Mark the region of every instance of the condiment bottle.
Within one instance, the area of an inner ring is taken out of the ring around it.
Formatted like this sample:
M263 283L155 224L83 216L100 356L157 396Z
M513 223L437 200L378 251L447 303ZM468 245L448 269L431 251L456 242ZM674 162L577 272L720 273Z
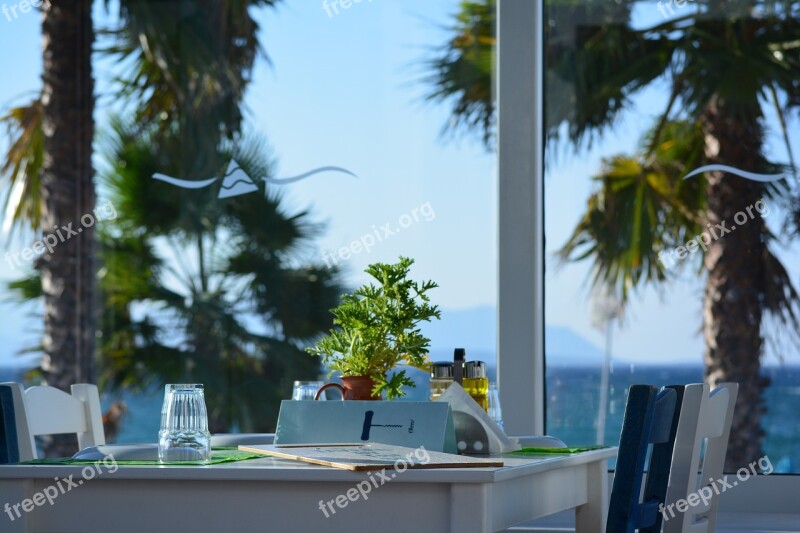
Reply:
M453 382L454 378L454 365L450 362L436 362L431 364L430 395L430 399L433 400L437 399Z
M454 381L460 385L462 384L463 365L466 359L466 352L464 348L456 348L454 351L454 362L453 366L454 372Z
M462 381L462 387L484 410L488 412L488 396L489 383L486 364L482 361L467 361L464 365L464 377Z

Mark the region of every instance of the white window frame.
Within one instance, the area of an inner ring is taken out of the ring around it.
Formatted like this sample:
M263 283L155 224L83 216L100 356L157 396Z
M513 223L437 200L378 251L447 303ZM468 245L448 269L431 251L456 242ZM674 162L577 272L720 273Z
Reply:
M505 427L512 435L540 435L544 433L545 408L544 401L544 307L543 291L544 261L542 98L542 32L535 30L541 26L543 1L537 0L498 0L497 44L499 235L497 354L498 380Z

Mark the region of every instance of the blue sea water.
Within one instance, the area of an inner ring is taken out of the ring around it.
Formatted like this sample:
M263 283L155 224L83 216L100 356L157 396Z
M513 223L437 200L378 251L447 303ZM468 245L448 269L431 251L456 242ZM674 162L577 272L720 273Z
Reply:
M568 367L548 366L546 378L547 411L546 415L547 433L561 439L570 445L596 444L596 430L599 395L600 371L595 367ZM800 411L797 407L800 402L800 367L765 367L764 372L773 380L766 392L767 412L761 422L766 434L763 447L777 473L800 473ZM616 365L610 377L609 405L604 440L604 444L616 444L619 438L625 403L625 393L630 384L641 383L664 385L702 382L703 372L702 367L674 366ZM128 410L120 429L117 443L156 442L159 427L163 388L155 387L146 392L134 394L101 395L102 406L105 410L115 401L124 401ZM0 381L20 381L22 372L14 368L0 368Z
M596 442L600 371L595 367L564 367L548 366L546 378L547 409L546 420L547 433L558 437L571 445L591 444ZM766 393L767 411L761 422L766 434L763 444L764 451L773 465L775 473L800 473L800 411L797 407L800 400L800 367L794 366L764 368L764 373L772 379ZM619 441L627 388L633 384L652 384L660 386L703 382L703 368L698 366L677 366L617 365L610 377L609 405L603 444L615 444Z

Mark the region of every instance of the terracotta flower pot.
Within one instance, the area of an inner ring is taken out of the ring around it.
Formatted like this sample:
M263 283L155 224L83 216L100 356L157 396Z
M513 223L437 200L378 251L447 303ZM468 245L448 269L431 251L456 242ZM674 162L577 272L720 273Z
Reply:
M349 376L340 378L344 385L333 382L323 385L318 391L314 400L318 400L322 393L327 389L333 387L339 389L342 394L342 400L382 400L381 395L373 396L372 391L376 383L371 377L365 376Z

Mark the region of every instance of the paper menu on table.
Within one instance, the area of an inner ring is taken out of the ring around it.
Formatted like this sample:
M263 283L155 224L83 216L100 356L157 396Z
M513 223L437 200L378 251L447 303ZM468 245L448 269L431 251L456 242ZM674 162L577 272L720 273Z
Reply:
M355 471L376 470L393 467L397 464L412 469L453 468L498 467L504 466L502 460L477 458L432 451L421 448L412 448L374 443L348 445L344 444L313 446L283 446L267 445L239 446L240 450L331 467Z

